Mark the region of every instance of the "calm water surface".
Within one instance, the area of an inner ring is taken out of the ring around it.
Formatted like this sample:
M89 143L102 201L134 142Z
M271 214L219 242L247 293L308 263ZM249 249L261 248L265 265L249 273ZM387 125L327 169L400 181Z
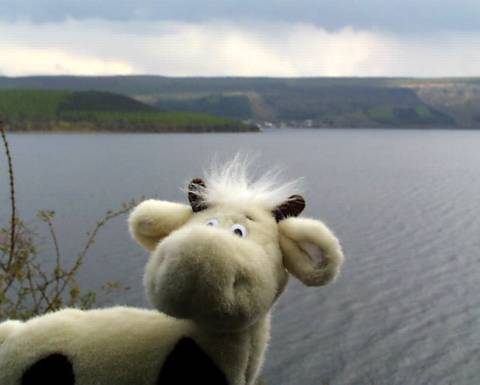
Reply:
M115 209L124 201L145 196L186 202L181 188L191 178L198 175L215 153L226 156L241 150L260 154L259 165L264 168L279 164L284 166L286 177L305 176L307 215L323 219L342 240L346 256L344 272L336 283L325 288L307 289L293 279L274 311L272 339L264 371L268 385L449 384L480 384L480 132L471 131L357 130L284 130L259 134L110 135L16 134L10 137L17 175L18 204L22 217L36 227L44 251L50 250L45 230L34 217L37 209L57 210L57 226L64 253L73 255L81 246L87 230L110 208ZM113 298L100 298L101 306L116 303L147 307L140 279L147 255L129 239L123 216L102 231L82 271L81 281L85 287L96 289L105 281L116 280L127 283L132 289ZM8 202L5 163L1 161L0 224L8 222Z

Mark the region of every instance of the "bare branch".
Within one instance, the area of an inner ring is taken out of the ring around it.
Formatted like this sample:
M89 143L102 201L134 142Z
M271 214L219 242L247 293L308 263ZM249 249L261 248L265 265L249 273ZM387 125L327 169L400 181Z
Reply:
M84 247L78 255L76 260L73 266L66 274L66 278L60 290L60 293L63 293L67 286L72 281L73 277L77 274L78 270L82 264L84 259L87 254L89 250L95 242L96 237L100 229L105 226L108 222L117 217L121 215L129 212L132 208L136 206L137 202L138 201L132 200L129 202L124 204L120 210L114 211L108 211L102 219L98 221L94 228L92 232L87 233L88 237Z
M6 157L7 157L10 188L11 219L10 222L10 244L9 257L6 266L8 270L12 262L14 257L15 243L15 236L16 214L15 189L15 182L13 170L13 164L5 129L4 123L0 118L0 132L5 150Z
M54 224L54 212L47 210L39 211L38 218L47 224L55 259L55 264L52 270L44 268L39 260L33 231L22 221L16 216L15 182L9 144L7 140L5 129L0 118L0 130L8 163L8 168L10 187L11 219L9 228L0 228L0 320L6 317L11 318L27 318L33 315L37 315L66 306L90 307L96 302L96 292L92 291L84 292L76 282L76 278L79 270L92 247L100 230L111 220L130 211L138 203L134 200L123 204L121 208L115 211L108 211L96 224L87 236L85 243L69 269L65 269L58 238ZM102 290L108 294L114 290L124 290L129 289L113 281L103 286Z
M38 217L48 225L49 231L50 236L54 246L55 255L56 259L56 263L55 267L53 271L53 278L55 282L55 294L57 297L60 293L59 289L60 283L60 278L62 274L61 261L61 256L58 239L55 231L53 223L54 211L42 210L38 212Z

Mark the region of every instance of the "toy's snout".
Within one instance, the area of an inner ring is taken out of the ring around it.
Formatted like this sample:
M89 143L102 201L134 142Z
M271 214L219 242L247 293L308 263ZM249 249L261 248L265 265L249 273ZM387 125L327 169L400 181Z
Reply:
M153 253L147 266L144 283L151 302L161 311L175 317L192 319L216 330L229 329L241 329L251 324L268 311L274 300L278 289L273 275L275 267L270 262L263 248L254 242L240 237L223 229L196 224L184 227L164 239Z

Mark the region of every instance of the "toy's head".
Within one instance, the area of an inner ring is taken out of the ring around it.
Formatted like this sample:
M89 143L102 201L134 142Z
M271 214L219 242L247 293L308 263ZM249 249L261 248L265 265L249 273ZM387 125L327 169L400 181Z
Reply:
M247 328L268 312L285 287L290 273L308 286L322 286L333 280L338 273L343 260L343 256L338 240L324 224L316 220L297 218L306 205L302 196L291 194L295 184L278 185L268 174L252 183L247 179L243 165L236 160L203 179L193 179L188 188L189 205L153 200L145 201L135 208L129 218L130 229L133 237L152 253L145 270L144 283L149 300L159 310L173 317L191 319L205 327L221 331L235 331Z

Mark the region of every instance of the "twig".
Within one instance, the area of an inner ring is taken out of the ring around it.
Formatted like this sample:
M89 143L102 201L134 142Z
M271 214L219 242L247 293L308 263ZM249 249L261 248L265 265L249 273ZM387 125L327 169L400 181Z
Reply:
M0 132L4 146L7 159L8 163L8 169L10 185L11 216L10 237L10 243L9 258L7 264L7 269L9 269L14 257L15 245L15 236L16 214L15 191L14 177L12 160L4 126L4 122L0 119Z
M88 237L84 247L82 251L78 255L72 268L65 274L65 278L62 285L57 293L52 300L50 304L54 304L59 298L60 294L62 294L66 288L73 280L78 270L82 264L85 257L87 253L91 247L95 242L96 237L99 230L111 220L117 217L130 211L137 203L135 200L133 200L126 204L120 209L114 212L110 211L99 221L97 223L91 233L87 233ZM51 310L49 306L46 310Z
M55 280L55 295L58 295L60 293L59 290L60 279L62 274L61 265L61 256L58 239L53 225L53 221L52 219L54 214L53 210L48 212L41 212L46 214L42 216L48 225L50 234L54 247L56 259L56 264L55 268L53 272Z
M37 283L37 290L40 294L42 298L40 301L41 304L42 299L46 304L46 308L50 308L52 304L48 298L48 296L46 292L49 285L47 276L45 274L41 269L40 267L33 263L30 265L33 267L43 280L43 285Z
M34 283L33 281L31 268L29 263L27 263L27 276L28 282L34 305L34 312L36 315L39 309L39 302L38 302Z

